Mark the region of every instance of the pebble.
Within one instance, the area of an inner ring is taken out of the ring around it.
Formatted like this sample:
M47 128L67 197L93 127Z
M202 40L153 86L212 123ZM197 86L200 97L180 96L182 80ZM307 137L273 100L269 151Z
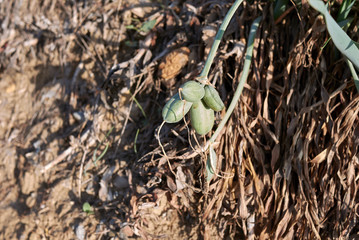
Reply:
M114 180L113 183L113 184L116 188L121 189L128 188L129 186L128 178L124 176L121 176L117 175Z

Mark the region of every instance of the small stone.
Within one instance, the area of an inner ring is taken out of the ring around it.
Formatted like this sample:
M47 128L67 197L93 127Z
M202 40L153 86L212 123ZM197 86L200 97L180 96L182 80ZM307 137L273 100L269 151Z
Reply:
M117 175L114 180L113 183L113 184L116 188L121 189L128 188L129 186L128 178L124 176L121 176Z
M73 116L77 121L81 122L85 120L85 116L83 112L77 111L79 112L75 112L74 111Z
M76 228L76 235L79 240L84 240L85 238L86 232L83 226L82 225L78 225Z
M123 227L120 232L121 234L122 232L125 236L129 237L132 237L134 234L130 226L126 225L128 226Z
M36 194L37 196L36 192L31 193L28 197L27 196L26 203L27 207L30 208L34 207L36 203Z
M26 172L24 177L22 181L21 182L21 190L23 194L27 195L31 193L32 192L36 191L36 190L38 187L39 183L37 177L35 173L31 172L27 171L29 172Z

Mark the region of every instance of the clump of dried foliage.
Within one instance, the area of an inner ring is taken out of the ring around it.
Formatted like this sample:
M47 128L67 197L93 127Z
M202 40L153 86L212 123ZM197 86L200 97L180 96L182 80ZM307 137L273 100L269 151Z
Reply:
M300 7L291 5L278 22L273 21L272 1L245 1L226 31L210 75L225 103L229 103L241 73L243 51L251 22L261 14L263 18L256 39L251 72L238 105L220 137L215 149L219 160L216 177L209 183L205 182L204 171L206 156L200 153L190 154L205 138L196 138L187 123L165 124L159 136L168 157L164 156L155 136L161 121L161 107L183 82L198 76L213 41L215 32L231 5L232 1L33 1L2 1L0 8L1 35L0 40L0 84L5 91L0 94L1 152L1 207L0 236L5 239L23 236L36 239L41 237L71 239L76 236L81 239L133 238L216 239L224 238L273 239L334 239L359 237L359 198L358 193L359 175L359 96L353 84L349 70L331 42L322 48L328 37L322 17L304 2ZM348 34L357 40L356 15ZM84 202L89 202L94 211L93 215L82 212ZM334 9L339 4L333 0Z

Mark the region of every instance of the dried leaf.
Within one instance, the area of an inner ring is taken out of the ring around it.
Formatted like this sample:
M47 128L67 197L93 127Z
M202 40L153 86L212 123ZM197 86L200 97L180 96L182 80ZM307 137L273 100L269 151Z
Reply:
M325 160L327 159L328 154L330 150L330 148L326 148L328 149L325 149L311 160L312 163L319 164Z
M175 50L169 53L160 64L159 67L159 76L162 80L163 78L163 82L168 88L172 87L173 82L170 86L169 84L171 83L169 80L174 78L181 72L183 68L187 63L189 58L190 50L188 47L182 47L180 48Z
M182 167L180 166L178 167L177 168L176 179L176 183L177 191L179 191L185 188L186 186L186 177L182 170Z

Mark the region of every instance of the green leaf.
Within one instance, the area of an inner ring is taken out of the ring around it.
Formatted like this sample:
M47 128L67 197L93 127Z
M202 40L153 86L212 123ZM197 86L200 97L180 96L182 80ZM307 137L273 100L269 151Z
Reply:
M347 18L349 19L345 19L341 21L339 21L337 22L339 26L343 29L349 27L351 22L352 22L353 18Z
M93 214L94 213L91 206L88 202L86 202L82 205L84 206L82 207L84 212L86 212L88 214Z
M344 0L341 5L339 11L337 19L338 22L345 20L346 20L349 13L351 9L355 2L355 0L351 1L352 0Z
M308 0L309 4L315 9L320 12L324 16L327 28L328 31L335 45L341 53L349 59L358 70L359 68L359 50L356 44L345 32L337 23L330 14L327 9L324 3L320 0Z
M137 142L138 136L140 129L137 129L134 142L134 151L137 155Z
M140 29L141 32L147 33L153 29L156 23L156 19L154 19L149 21L148 21L143 24Z
M222 119L222 120L213 134L209 141L211 144L215 141L222 130L224 126L227 122L238 102L246 81L248 77L253 53L254 41L260 21L261 21L262 17L260 16L255 19L252 24L248 38L246 53L245 54L243 67L241 77L240 75L239 83L237 87L231 102L228 108L226 113Z
M348 65L354 80L354 82L358 92L359 92L359 78L352 63L348 60L347 59L347 63Z
M130 92L132 98L135 102L138 107L145 118L147 119L147 116L141 105L132 93Z
M340 22L338 22L338 25L343 29L347 27L349 27L350 24L353 19L351 18L347 19L346 19ZM321 48L322 51L331 40L331 38L330 36L326 42L325 42ZM356 44L358 48L358 43L356 43Z
M138 30L138 28L131 24L132 25L128 25L127 24L126 29L134 30Z
M137 47L138 46L138 42L134 42L129 40L125 41L124 44L128 47Z
M274 19L276 20L284 13L288 4L289 0L276 0L275 2L274 11L273 9Z
M227 13L215 37L215 39L213 43L209 53L203 69L201 73L198 77L197 79L202 80L207 80L209 72L210 69L215 56L221 40L224 34L224 33L228 26L234 14L243 1L244 0L236 0Z

